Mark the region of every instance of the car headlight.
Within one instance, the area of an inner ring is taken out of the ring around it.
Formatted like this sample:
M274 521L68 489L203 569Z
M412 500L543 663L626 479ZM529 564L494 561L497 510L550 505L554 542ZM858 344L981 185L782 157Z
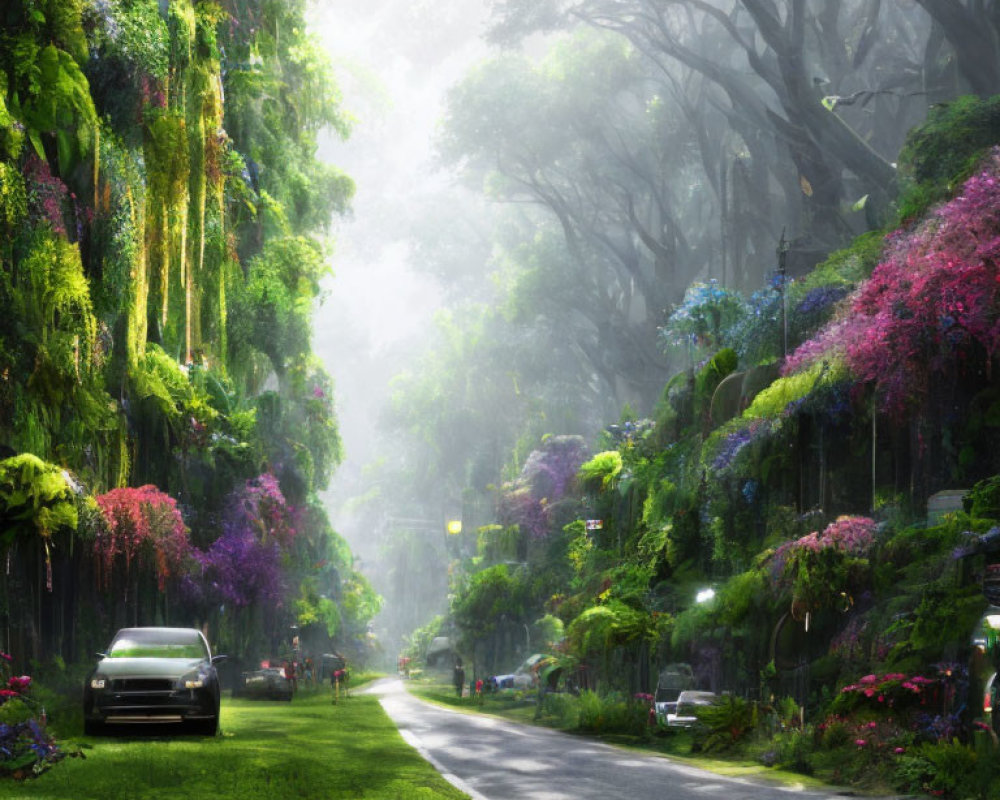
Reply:
M106 677L96 675L91 678L90 683L90 688L97 690L102 690L106 687L107 681Z
M184 676L180 682L184 689L199 689L204 687L206 683L206 674L199 672L193 672Z

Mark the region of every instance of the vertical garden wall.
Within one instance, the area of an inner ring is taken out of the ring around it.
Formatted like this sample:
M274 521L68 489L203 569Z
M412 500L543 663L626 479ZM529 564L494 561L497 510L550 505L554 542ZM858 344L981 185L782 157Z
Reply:
M350 178L316 159L316 135L326 128L346 137L349 127L329 65L306 29L302 1L13 0L0 13L0 403L0 636L4 650L25 658L74 657L99 645L118 624L208 623L216 642L249 657L282 645L290 625L303 623L303 640L359 642L378 603L315 499L341 456L330 381L311 350L311 313L329 257L323 237L333 215L346 209L354 189Z

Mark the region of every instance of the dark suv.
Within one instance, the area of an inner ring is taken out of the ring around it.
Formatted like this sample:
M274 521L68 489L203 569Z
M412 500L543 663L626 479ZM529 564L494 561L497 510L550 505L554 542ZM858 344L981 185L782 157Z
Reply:
M141 627L121 629L115 636L106 653L99 654L100 660L86 681L84 688L85 733L92 734L103 732L106 726L142 723L182 723L202 734L213 735L217 732L220 706L220 689L216 666L225 656L213 656L204 635L195 628Z

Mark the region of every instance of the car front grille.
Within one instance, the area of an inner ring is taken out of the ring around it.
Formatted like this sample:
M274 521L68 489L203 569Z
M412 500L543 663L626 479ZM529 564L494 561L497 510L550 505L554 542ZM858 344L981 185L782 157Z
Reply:
M124 692L167 691L172 690L174 685L173 681L169 679L157 678L126 678L112 680L112 690Z

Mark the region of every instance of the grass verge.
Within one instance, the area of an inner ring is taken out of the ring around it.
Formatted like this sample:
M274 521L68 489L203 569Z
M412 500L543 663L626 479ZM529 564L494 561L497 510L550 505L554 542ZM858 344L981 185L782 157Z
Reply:
M355 693L334 706L329 691L298 694L291 703L223 698L220 736L156 735L80 738L85 758L68 758L37 778L20 783L0 781L0 797L13 799L78 800L105 798L136 800L190 800L194 798L281 800L288 798L358 798L362 800L460 800L466 796L448 783L402 739L374 696Z

